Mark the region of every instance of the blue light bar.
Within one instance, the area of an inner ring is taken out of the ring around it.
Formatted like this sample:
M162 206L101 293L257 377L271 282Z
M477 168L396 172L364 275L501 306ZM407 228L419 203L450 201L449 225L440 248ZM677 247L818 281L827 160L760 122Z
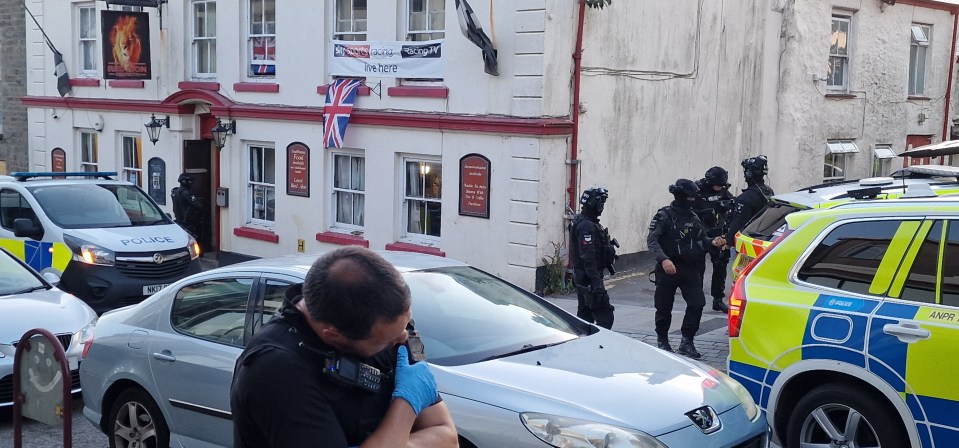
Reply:
M102 178L112 180L110 176L116 176L118 172L14 172L9 175L20 181L24 181L32 178L43 177L77 177Z

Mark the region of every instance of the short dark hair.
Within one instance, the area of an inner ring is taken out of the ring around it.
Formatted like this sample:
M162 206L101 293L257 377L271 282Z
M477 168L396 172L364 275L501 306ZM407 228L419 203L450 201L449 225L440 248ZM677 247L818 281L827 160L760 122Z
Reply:
M410 308L410 291L400 273L385 259L371 250L356 246L349 246L334 250L323 255L314 262L306 276L303 285L303 299L310 317L317 321L330 324L346 337L352 340L361 340L368 337L374 324L381 319L387 322L393 322Z

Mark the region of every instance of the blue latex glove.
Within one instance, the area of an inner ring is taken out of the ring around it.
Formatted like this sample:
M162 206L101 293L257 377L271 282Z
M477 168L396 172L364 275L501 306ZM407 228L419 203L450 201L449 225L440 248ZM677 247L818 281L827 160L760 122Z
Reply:
M408 357L407 347L401 345L397 352L397 358L395 388L391 397L403 399L409 403L417 416L425 408L439 401L439 397L435 380L426 364L422 362L410 365Z

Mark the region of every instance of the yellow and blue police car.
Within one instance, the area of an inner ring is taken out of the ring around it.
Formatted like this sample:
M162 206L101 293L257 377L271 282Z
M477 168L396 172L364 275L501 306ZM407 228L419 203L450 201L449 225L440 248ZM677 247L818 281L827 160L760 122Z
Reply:
M778 239L746 268L730 296L729 330L730 336L729 375L743 384L766 413L776 440L786 448L811 446L836 447L959 447L959 278L959 197L942 197L850 202L830 208L792 213L785 217L786 225Z
M829 183L807 187L797 191L776 195L770 198L770 204L761 211L735 236L734 247L737 255L732 265L732 274L734 281L749 263L766 249L778 235L785 224L785 215L798 211L819 208L827 208L854 200L867 198L882 199L893 199L919 187L938 195L959 193L959 184L955 167L936 165L913 165L895 173L894 177L880 177Z

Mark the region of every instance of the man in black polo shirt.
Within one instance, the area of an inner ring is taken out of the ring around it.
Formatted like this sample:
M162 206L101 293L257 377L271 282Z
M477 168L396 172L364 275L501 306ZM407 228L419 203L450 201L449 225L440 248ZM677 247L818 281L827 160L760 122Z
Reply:
M409 364L407 348L401 345L407 340L406 328L411 316L409 290L400 274L383 258L368 250L356 247L347 247L325 254L313 264L302 286L302 296L297 287L291 287L281 313L258 332L237 361L231 393L235 448L294 448L401 447L418 446L444 448L457 446L457 434L448 410L439 397L434 380L425 363Z

